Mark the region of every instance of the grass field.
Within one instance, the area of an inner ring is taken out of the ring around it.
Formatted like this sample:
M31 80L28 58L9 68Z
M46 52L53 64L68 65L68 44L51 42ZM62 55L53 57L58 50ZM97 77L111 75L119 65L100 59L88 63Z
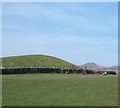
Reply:
M23 74L19 75L15 74L17 75L4 75L2 76L3 82L3 106L117 106L118 102L118 80L117 76L107 75L109 76L95 75L84 75L86 76L79 74Z

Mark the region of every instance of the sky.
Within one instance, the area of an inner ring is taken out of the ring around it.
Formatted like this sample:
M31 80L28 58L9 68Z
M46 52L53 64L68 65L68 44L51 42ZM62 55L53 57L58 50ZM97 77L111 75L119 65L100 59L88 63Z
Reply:
M12 2L10 3L8 2L2 4L2 57L11 56L23 55L34 54L43 54L57 57L65 60L77 65L79 65L90 62L95 63L99 65L106 66L118 65L118 2L37 2Z

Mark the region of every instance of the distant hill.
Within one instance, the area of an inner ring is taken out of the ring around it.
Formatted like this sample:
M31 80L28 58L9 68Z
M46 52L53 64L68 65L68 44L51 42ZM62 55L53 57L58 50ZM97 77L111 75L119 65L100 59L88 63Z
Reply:
M2 67L7 68L14 67L12 68L17 67L53 67L68 68L78 68L80 67L73 64L59 58L54 57L45 55L25 55L23 56L19 56L3 57L2 60Z
M100 68L100 66L99 66L95 63L85 63L87 64L80 65L80 67L85 69L86 66L87 69L96 70Z
M85 63L87 64L80 65L80 67L85 69L85 65L87 69L96 70L100 70L98 69L105 70L115 70L117 73L118 69L118 66L109 66L111 67L104 66L100 66L95 63Z

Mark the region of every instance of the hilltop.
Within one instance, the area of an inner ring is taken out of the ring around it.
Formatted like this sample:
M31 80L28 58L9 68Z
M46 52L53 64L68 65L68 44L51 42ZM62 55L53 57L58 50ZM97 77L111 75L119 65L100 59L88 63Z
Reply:
M2 60L2 65L4 68L8 68L13 67L11 68L20 67L52 67L67 68L79 68L79 67L71 63L56 57L45 55L22 55L24 56L19 56L3 57Z

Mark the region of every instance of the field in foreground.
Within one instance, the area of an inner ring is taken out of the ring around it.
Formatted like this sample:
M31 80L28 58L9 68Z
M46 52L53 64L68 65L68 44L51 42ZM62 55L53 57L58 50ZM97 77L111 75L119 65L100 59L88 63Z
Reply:
M86 75L84 76L80 74L23 74L19 75L4 75L2 76L3 82L3 106L117 106L118 102L118 80L117 76L113 76L109 75L108 76L96 75Z

